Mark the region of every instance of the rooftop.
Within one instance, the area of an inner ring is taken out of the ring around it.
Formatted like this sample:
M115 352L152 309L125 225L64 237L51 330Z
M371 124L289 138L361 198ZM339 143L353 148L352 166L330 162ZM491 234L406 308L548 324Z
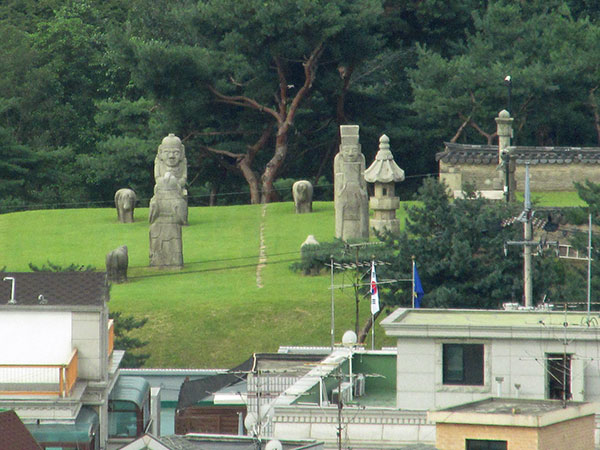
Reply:
M600 326L600 315L597 311L589 315L585 312L567 312L540 310L483 310L443 309L398 309L380 323L387 334L393 336L428 336L449 337L448 333L453 336L490 337L494 336L511 337L543 337L543 330L551 331L555 333L559 330L568 332L570 337L585 338L588 334L589 329L597 331ZM590 338L596 338L590 334Z
M125 446L122 450L138 450L142 449L157 450L204 450L208 449L215 450L248 450L265 449L270 438L265 438L260 441L248 436L231 436L190 433L184 436L179 435L165 436L157 438L147 435L140 438L130 444ZM323 449L322 443L314 440L281 440L283 450L294 450Z
M0 450L11 450L15 449L24 450L41 450L41 448L14 411L0 410Z
M428 418L437 423L476 424L487 425L512 426L541 427L564 421L595 414L598 410L600 405L596 403L576 402L568 401L565 406L561 400L539 400L504 398L490 398L435 411L428 412Z
M109 299L108 286L105 273L101 272L25 272L21 273L9 272L2 272L0 282L0 306L8 305L11 307L20 305L45 307L50 306L101 306ZM13 283L10 278L14 278L14 296L15 304L9 304L12 295Z
M600 147L539 147L515 146L510 148L512 153L516 158L517 164L523 164L527 162L534 165L539 164L569 164L573 163L586 164L600 164ZM449 143L445 143L445 150L436 154L436 160L448 163L485 164L498 164L498 145L478 145Z

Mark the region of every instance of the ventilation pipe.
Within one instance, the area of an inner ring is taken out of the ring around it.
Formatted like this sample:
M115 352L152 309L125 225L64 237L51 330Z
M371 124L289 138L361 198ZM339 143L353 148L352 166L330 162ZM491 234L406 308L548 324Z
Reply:
M3 281L11 281L11 297L9 301L8 300L8 304L15 304L17 303L15 297L15 278L13 277L5 277L4 276Z
M516 383L514 386L516 391L516 398L519 398L521 385L520 383Z
M497 397L501 397L502 395L502 384L504 380L504 377L496 377L495 379L497 383Z

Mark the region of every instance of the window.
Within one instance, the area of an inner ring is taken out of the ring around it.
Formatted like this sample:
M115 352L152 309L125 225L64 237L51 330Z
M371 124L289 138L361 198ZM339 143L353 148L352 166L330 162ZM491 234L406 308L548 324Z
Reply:
M507 450L507 441L491 440L484 440L466 439L466 450Z
M571 355L567 354L546 354L547 368L547 374L548 384L547 382L548 398L551 399L568 400L572 398L571 387Z
M452 385L484 385L484 344L443 344L443 384Z

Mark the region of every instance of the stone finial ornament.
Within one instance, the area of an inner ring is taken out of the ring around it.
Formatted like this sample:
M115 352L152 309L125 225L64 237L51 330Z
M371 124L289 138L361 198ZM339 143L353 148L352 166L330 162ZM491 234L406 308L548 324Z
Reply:
M365 180L370 183L391 183L404 181L405 177L405 173L395 162L389 144L390 141L387 135L383 134L379 140L379 149L376 155L375 160L368 169L365 170Z
M511 138L513 138L513 124L514 120L507 110L502 110L495 119L497 124L498 144L498 154L499 170L498 177L496 181L497 187L503 188L505 197L508 197L508 201L515 201L516 183L515 173L516 169L516 163L510 152Z
M299 180L294 183L292 187L292 191L295 207L295 211L299 214L312 212L312 208L313 188L312 184L306 180Z
M180 138L171 133L163 139L158 149L154 164L154 175L156 184L168 171L176 179L181 189L186 204L185 213L185 220L184 224L187 225L187 196L188 194L186 189L187 179L187 160L185 154L185 147L182 143Z
M371 230L381 233L387 231L394 233L399 232L399 222L396 216L396 211L399 207L399 198L395 196L395 183L403 181L405 177L404 171L395 163L389 144L389 139L385 134L380 137L379 144L379 150L376 155L375 160L365 172L364 176L366 181L370 183L374 183L374 196L369 200L370 207L374 210L374 214L369 223Z
M314 235L310 234L312 235L308 235L304 242L301 244L301 248L308 245L320 245L319 243L314 236Z
M183 197L183 191L176 177L167 171L164 176L158 179L154 191L154 195L150 202L149 213L150 230L149 234L150 246L150 266L161 267L183 267L182 236L181 226L185 223L187 205Z
M368 197L366 183L364 178L365 166L365 159L361 151L361 146L359 142L359 125L341 125L340 130L341 141L340 150L334 160L334 195L335 217L335 236L343 240L356 239L368 239L369 234L368 213Z
M134 210L137 199L135 192L132 189L125 188L117 190L114 198L115 202L115 206L117 210L119 222L124 223L134 223Z

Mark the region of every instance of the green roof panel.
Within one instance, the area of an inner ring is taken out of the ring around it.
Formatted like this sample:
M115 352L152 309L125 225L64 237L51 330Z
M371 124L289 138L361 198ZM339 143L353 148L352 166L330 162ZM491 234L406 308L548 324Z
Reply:
M148 381L141 377L125 376L120 376L109 397L109 400L115 402L132 402L140 408L141 408L145 401L150 388Z
M41 443L85 443L89 442L91 437L99 423L97 413L89 407L83 407L77 417L75 423L71 424L27 424L26 427L36 440Z

